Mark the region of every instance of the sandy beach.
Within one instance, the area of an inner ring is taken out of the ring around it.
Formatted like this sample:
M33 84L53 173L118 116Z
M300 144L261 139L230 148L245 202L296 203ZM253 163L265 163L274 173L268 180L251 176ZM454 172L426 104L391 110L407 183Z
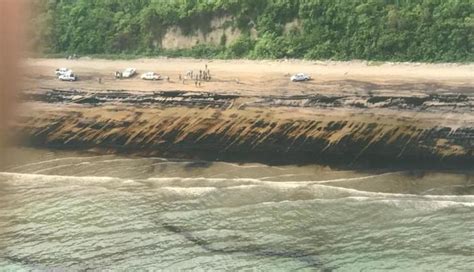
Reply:
M116 89L142 91L164 90L208 91L247 94L271 94L275 95L288 94L304 94L316 90L320 92L326 92L360 91L389 88L393 85L402 92L411 89L410 91L429 89L435 91L446 85L464 92L472 92L474 88L474 64L430 64L408 63L374 63L358 61L344 62L291 60L281 61L224 60L169 59L159 58L153 59L119 60L84 59L73 60L59 59L30 59L26 61L27 68L27 82L36 87L53 88L75 88L99 90L104 89ZM114 72L123 70L128 67L136 68L138 74L150 71L156 72L165 77L170 77L169 81L163 80L152 82L141 80L139 76L129 79L118 80L114 79ZM194 81L190 80L183 82L179 80L179 74L183 77L187 71L192 70L198 72L205 69L206 64L211 73L211 82L202 82L200 87L195 86ZM71 83L58 81L54 74L54 70L60 67L66 67L72 69L79 77L79 81ZM311 75L313 80L302 83L291 83L288 78L299 71ZM373 85L370 89L371 84L382 85L379 89ZM103 84L98 83L100 77Z

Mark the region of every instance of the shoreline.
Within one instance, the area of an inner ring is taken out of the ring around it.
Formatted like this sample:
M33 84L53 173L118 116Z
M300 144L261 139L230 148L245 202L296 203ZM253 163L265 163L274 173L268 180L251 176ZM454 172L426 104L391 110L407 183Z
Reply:
M391 156L387 158L379 157L375 157L370 160L359 161L352 163L347 161L331 160L316 160L312 158L304 158L299 155L292 155L275 153L262 155L263 154L253 154L245 152L222 155L209 154L208 152L198 152L188 151L180 153L176 153L168 151L162 152L157 150L150 152L109 147L63 145L27 143L24 142L20 145L10 147L27 148L32 148L40 150L59 151L74 151L83 152L87 154L129 156L144 158L163 158L172 161L185 161L209 163L218 163L220 162L242 164L250 164L255 163L270 166L308 166L315 165L321 167L328 167L333 170L342 171L426 171L453 173L460 172L473 173L474 159L469 157L453 160L441 161L418 157L409 159L406 158L402 161L393 161Z

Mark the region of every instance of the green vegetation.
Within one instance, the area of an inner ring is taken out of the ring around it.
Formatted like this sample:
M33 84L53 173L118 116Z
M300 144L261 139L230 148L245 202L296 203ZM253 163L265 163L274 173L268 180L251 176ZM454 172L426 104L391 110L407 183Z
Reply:
M35 0L32 7L39 12L31 19L32 30L29 36L32 48L43 53L56 54L120 54L153 56L158 55L221 58L294 58L346 60L351 59L408 61L473 61L474 34L474 0L173 0ZM198 30L208 34L212 29L211 19L223 16L232 16L231 28L238 29L242 34L238 39L230 42L227 36L223 36L216 44L199 44L189 49L161 49L161 40L169 27L178 26L184 34L190 35Z

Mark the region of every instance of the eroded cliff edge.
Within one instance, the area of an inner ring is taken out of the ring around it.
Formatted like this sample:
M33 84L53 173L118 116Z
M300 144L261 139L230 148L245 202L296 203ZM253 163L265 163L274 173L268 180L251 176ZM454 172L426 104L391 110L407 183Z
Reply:
M329 95L315 91L310 94L274 96L270 95L246 95L210 92L169 91L165 92L138 92L114 90L101 91L62 89L29 89L22 93L23 106L29 110L23 112L14 127L22 136L25 143L36 146L79 149L98 149L110 152L125 152L148 156L190 157L209 160L258 161L269 163L318 163L349 167L383 167L472 168L474 164L474 118L473 114L474 98L468 91L406 94L399 95L388 92L361 94L354 93Z

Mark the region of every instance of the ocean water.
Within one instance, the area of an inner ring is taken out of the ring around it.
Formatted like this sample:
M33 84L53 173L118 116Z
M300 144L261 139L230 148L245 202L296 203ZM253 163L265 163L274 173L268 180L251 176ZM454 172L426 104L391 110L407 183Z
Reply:
M254 163L243 164L151 158L15 148L9 151L9 158L0 171L0 271L8 271L157 270L175 271L179 270L230 271L238 270L267 271L472 271L474 264L474 178L473 172L379 171L349 171L314 165L271 166Z

